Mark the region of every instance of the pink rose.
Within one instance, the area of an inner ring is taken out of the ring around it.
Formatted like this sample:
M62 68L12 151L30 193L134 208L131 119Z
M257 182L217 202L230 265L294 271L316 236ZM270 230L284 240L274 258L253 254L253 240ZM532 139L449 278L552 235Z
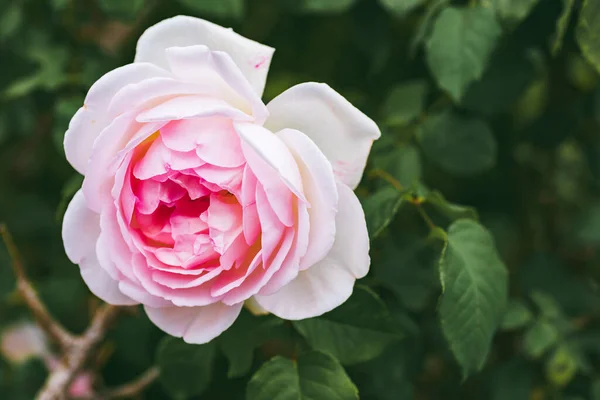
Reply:
M85 177L83 186L70 203L63 222L63 239L68 258L80 266L81 275L93 293L108 303L119 305L143 304L150 319L164 331L192 343L206 343L232 325L245 302L285 319L301 319L320 315L342 304L351 294L355 280L364 276L369 270L369 242L363 211L352 189L359 183L373 140L381 136L377 125L326 84L308 83L292 87L265 106L261 97L274 49L242 37L230 30L196 18L180 16L160 22L146 31L138 41L135 62L107 73L92 86L81 109L73 117L63 143L68 161Z

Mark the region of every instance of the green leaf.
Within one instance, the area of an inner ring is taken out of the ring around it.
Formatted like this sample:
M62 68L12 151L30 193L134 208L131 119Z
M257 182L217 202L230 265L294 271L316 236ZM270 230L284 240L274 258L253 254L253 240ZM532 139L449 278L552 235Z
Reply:
M534 7L535 7L539 0L492 0L492 6L495 10L496 14L502 19L512 22L520 22L527 17Z
M596 379L592 382L590 391L591 399L592 400L600 400L600 379Z
M600 71L600 35L598 32L597 28L600 23L600 1L596 0L585 0L583 4L579 15L579 19L576 30L576 39L582 51L583 55L587 58L589 62L593 64L598 71Z
M523 359L514 357L502 364L493 371L491 389L491 395L490 400L530 400L530 396L534 380L534 368Z
M393 220L401 205L404 201L401 193L395 188L390 186L386 186L368 197L364 200L363 205L369 233L371 239L378 237Z
M425 0L379 0L382 6L391 12L400 16L404 15L410 11L423 4L427 1Z
M431 36L427 42L427 62L439 86L449 92L453 99L458 102L462 97L466 89L470 83L481 78L491 54L501 33L501 29L491 9L482 7L459 8L449 7L442 11L435 22Z
M385 123L391 126L401 126L406 125L419 117L423 110L428 88L427 82L423 80L416 80L401 84L393 88L385 101L383 110Z
M145 5L145 0L99 0L98 4L103 11L109 15L128 20L135 19L138 14L142 9ZM204 3L207 1L205 0L201 1L196 2L198 3Z
M533 291L530 296L533 301L537 306L541 312L542 315L548 318L553 319L562 318L563 314L560 308L560 306L555 299L548 295L539 291Z
M523 327L529 324L533 319L533 315L529 308L522 302L512 299L509 302L501 324L502 329L509 330L518 329Z
M232 326L220 335L216 341L219 347L229 361L228 378L234 378L243 376L250 370L254 356L254 349L264 343L268 339L267 332L276 326L282 325L283 321L272 316L254 316L244 309Z
M302 320L293 322L294 327L305 337L308 343L313 349L325 352L334 356L344 365L354 364L375 358L391 343L398 340L403 336L393 328L387 308L375 293L363 287L356 287L351 298L341 306L319 317Z
M296 8L303 12L312 13L320 13L343 12L350 8L354 4L356 0L294 0L297 1Z
M469 219L478 220L478 216L477 212L474 208L453 203L447 201L441 193L437 191L430 191L425 195L424 202L434 207L439 212L448 218L454 220L464 218Z
M553 41L552 46L552 54L557 55L561 48L563 43L566 32L570 22L573 9L575 4L575 0L563 0L563 10L560 16L556 22L556 30Z
M43 38L38 38L27 52L32 61L36 62L38 65L36 72L13 82L6 88L3 94L10 99L24 96L37 89L55 90L66 82L67 78L65 71L66 69L69 55L67 47L48 45Z
M512 46L504 46L494 53L481 79L472 83L467 90L462 102L462 106L470 110L489 115L511 112L514 108L514 103L530 85L536 74L535 66L530 57L518 46L513 44Z
M577 363L576 359L567 346L559 346L554 352L548 361L547 361L545 366L547 379L556 387L564 387L573 379L577 371Z
M15 33L22 23L23 19L22 5L18 2L13 2L0 16L0 41L4 40L10 37Z
M418 236L401 232L393 236L389 236L378 242L377 248L373 250L372 268L378 283L391 290L407 309L414 311L421 311L439 292L439 279L437 279L436 263L440 253L430 246L427 240Z
M309 400L353 400L358 399L358 391L337 360L331 356L321 352L313 351L299 356L297 360L291 360L280 356L276 356L266 363L254 374L247 387L247 400Z
M544 319L540 319L533 324L526 332L523 339L523 345L525 353L535 359L540 357L553 345L558 341L559 335L557 328L548 321Z
M217 17L239 19L243 17L245 10L245 0L178 0L181 4L190 10L199 14L200 16L205 15L211 15Z
M440 262L440 276L443 292L439 307L442 329L456 358L463 370L464 376L481 369L487 357L494 333L500 322L506 306L508 286L506 269L498 255L491 234L475 221L464 219L453 222L448 231L448 238Z
M391 175L404 187L409 187L418 182L421 178L422 173L421 158L418 148L413 145L409 144L407 145L394 146L392 150L382 155L374 157L373 162L374 167L384 170Z
M167 336L161 342L158 348L156 359L161 372L160 376L160 380L166 391L175 399L185 399L199 395L205 391L212 377L212 366L215 354L215 347L213 343L201 345L193 345L185 343L182 339Z
M447 6L450 0L435 0L430 2L423 17L420 22L416 31L411 41L410 46L410 53L411 57L414 57L418 49L418 48L430 33L435 19L440 11Z
M426 156L449 173L460 176L472 175L484 172L490 169L495 165L497 156L497 144L490 128L483 120L459 116L450 112L445 112L427 119L420 128L418 134L418 139Z
M352 375L360 389L360 399L371 400L402 400L414 399L413 388L411 381L420 372L415 367L420 361L420 352L421 350L415 341L407 339L389 346L383 354L375 359L352 368Z
M573 225L574 225L572 235L573 239L579 244L584 245L600 245L600 202L596 202L585 208L583 210L579 215L574 218Z

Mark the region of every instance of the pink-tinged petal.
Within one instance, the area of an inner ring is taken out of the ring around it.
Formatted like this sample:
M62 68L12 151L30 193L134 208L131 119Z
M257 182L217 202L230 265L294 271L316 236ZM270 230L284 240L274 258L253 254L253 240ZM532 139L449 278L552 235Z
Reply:
M113 205L104 209L100 216L100 224L101 230L100 237L110 249L109 257L113 262L116 268L123 275L128 279L134 281L135 279L131 267L131 263L132 253L124 239L117 222L117 211Z
M216 279L211 288L211 292L213 296L221 296L227 293L231 290L240 286L245 280L255 269L261 265L262 261L261 251L260 251L254 255L254 256L247 267L239 266L224 272ZM246 260L246 264L248 264L248 260Z
M230 247L233 242L242 232L242 209L235 198L230 195L212 194L210 198L210 205L208 208L208 217L207 221L209 228L209 235L213 243L215 250L220 254L224 254L226 250Z
M300 264L301 271L308 268L325 257L334 243L336 232L336 224L335 219L337 211L338 195L334 174L330 163L313 141L300 131L289 129L284 129L276 134L288 147L296 159L298 167L303 178L304 192L311 206L308 212L310 219L310 230L308 248Z
M370 260L368 253L369 249L369 240L363 212L360 203L351 189L344 184L338 182L339 204L336 218L337 230L336 239L332 248L325 258L310 268L300 272L296 278L277 292L268 296L256 295L255 299L265 309L281 318L295 320L318 316L335 308L347 300L352 292L355 280L364 276L368 272Z
M99 265L107 272L112 279L118 281L120 277L119 272L111 258L110 254L111 250L108 246L107 248L106 235L101 234L98 239L96 245L96 253Z
M178 120L220 116L243 121L248 121L252 119L249 115L231 106L223 100L204 96L192 95L180 96L166 101L154 107L140 113L135 119L139 122L153 122Z
M170 149L181 152L186 152L195 151L199 145L204 143L204 140L209 141L211 136L216 136L220 135L222 131L232 130L232 125L230 119L219 117L213 117L211 118L205 118L186 120L177 120L171 122L161 129L161 139L165 146Z
M210 281L203 285L196 287L181 289L172 289L166 286L160 284L153 279L152 273L154 272L152 267L148 266L147 262L143 256L134 256L133 261L133 270L137 279L138 279L144 289L154 296L160 297L172 302L175 305L179 307L188 307L205 306L221 300L210 295Z
M302 203L298 205L298 220L296 226L296 233L293 245L279 269L264 286L259 292L260 295L269 295L274 293L297 277L300 270L300 261L306 253L309 242L309 230L310 232L309 217L306 206Z
M297 164L287 147L277 136L260 126L249 124L233 124L242 139L242 148L248 165L264 189L274 211L283 224L287 226L292 226L294 217L292 207L292 199L294 195L305 201L300 173Z
M256 240L260 233L260 222L256 205L255 203L244 207L243 210L243 231L246 242L248 245L252 245Z
M357 186L361 178L373 140L380 138L380 130L373 121L350 103L342 96L325 84L311 83L303 83L289 89L271 101L268 105L270 116L264 126L275 132L285 128L297 129L305 134L316 144L329 160L337 177L343 182L353 188Z
M269 260L280 242L283 235L284 235L286 228L277 217L269 203L265 193L261 186L257 186L256 193L256 205L261 231L261 244L263 252L263 260L265 260L265 266L267 260Z
M173 289L192 288L203 284L211 280L221 274L223 270L222 268L215 268L211 270L205 270L203 274L196 277L194 276L171 273L164 271L153 271L152 276L156 281L156 282Z
M199 178L195 176L186 175L182 174L177 175L172 177L168 179L170 179L186 189L191 200L195 200L208 195L212 193L207 187L203 185Z
M95 258L95 253L96 243L100 234L100 216L87 207L86 200L81 189L76 192L76 193L67 208L64 216L62 228L62 238L67 256L72 263L78 264L89 257Z
M215 166L232 168L240 166L245 163L245 158L241 148L240 140L231 123L226 123L219 130L219 134L215 135L202 135L197 138L198 147L196 149L196 154L207 163Z
M120 280L118 285L121 292L138 303L157 308L160 307L172 307L172 303L162 298L154 296L149 293L145 290L139 285L131 282L127 280Z
M187 82L172 78L158 77L127 85L117 92L109 103L107 114L109 118L113 118L126 111L133 109L145 109L153 107L165 101L178 96L193 95L207 95L213 97L217 97L219 93L217 86L208 82L204 84L191 82Z
M163 125L161 124L140 124L134 121L135 112L133 111L121 115L114 120L102 131L98 137L89 162L89 169L83 184L83 189L91 209L99 212L105 204L112 201L111 192L118 164L116 160L118 154L126 145L133 135L142 135L146 137L151 135Z
M246 164L244 167L242 178L241 195L240 202L242 206L246 206L255 203L255 195L256 191L257 181L256 177L248 165Z
M246 242L242 234L239 234L233 241L227 250L220 256L219 261L221 267L225 270L229 270L235 265L236 268L240 268L240 266L244 261L244 257L246 257L249 252L249 247Z
M207 343L218 336L232 325L240 313L243 303L232 306L228 306L221 303L215 303L210 305L201 307L181 307L159 308L144 307L149 318L156 326L172 336L181 337L188 343L195 344L202 344Z
M205 162L199 158L195 151L176 151L168 148L164 143L161 136L159 135L154 140L144 155L135 165L133 169L133 173L136 178L143 180L154 178L163 182L175 174L172 172L195 168L204 164Z
M258 96L262 95L274 49L239 35L231 30L201 19L185 16L179 16L164 20L146 30L138 40L135 61L139 62L150 62L165 68L169 66L164 53L167 48L175 46L183 46L204 45L211 49L228 53L249 82Z
M217 51L213 51L205 46L197 45L186 47L170 47L165 52L170 69L175 75L184 80L198 83L209 82L216 84L221 84L219 97L235 107L253 116L256 123L262 124L268 116L268 112L263 102L236 65L228 53Z
M128 84L140 82L147 79L158 77L167 77L171 75L168 71L149 63L137 63L123 66L107 73L92 85L85 99L83 106L74 116L65 135L64 144L66 158L76 170L82 174L86 174L88 161L91 155L95 140L103 129L111 122L107 117L107 109L112 99L118 91Z
M85 258L79 263L81 276L88 287L93 294L102 300L113 305L133 305L138 303L121 292L119 288L119 282L113 279L99 263L95 254Z
M285 259L290 251L295 237L293 229L287 228L283 236L279 246L271 259L265 264L263 261L263 268L257 268L244 280L240 286L229 291L222 299L223 303L231 305L244 301L259 292L272 277L282 266Z
M194 168L194 172L205 181L205 185L215 191L219 191L225 189L238 197L239 192L241 188L242 168L226 168L220 167L210 164L205 164L197 168ZM210 184L214 184L212 189Z

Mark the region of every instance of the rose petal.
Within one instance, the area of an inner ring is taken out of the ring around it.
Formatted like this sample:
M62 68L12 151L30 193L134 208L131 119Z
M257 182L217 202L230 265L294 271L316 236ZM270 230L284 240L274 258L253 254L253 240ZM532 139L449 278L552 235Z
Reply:
M100 234L100 215L90 210L87 206L83 192L80 188L76 193L67 208L64 216L62 228L62 237L66 253L69 260L75 264L79 263L87 257L94 256L95 254L96 243Z
M214 116L220 116L243 121L247 121L253 118L242 111L234 108L224 101L217 99L204 96L188 95L190 96L180 96L166 101L139 114L135 119L139 122L152 122L177 120L198 118Z
M303 178L304 192L311 206L308 210L310 231L308 248L300 264L301 271L308 268L325 257L334 243L336 232L335 216L337 212L338 192L331 164L313 141L300 131L289 129L284 129L276 134L288 147L296 159L298 167Z
M123 66L109 72L96 81L88 92L83 106L74 116L65 135L64 144L66 158L77 171L85 175L89 158L90 158L94 142L100 133L110 121L106 117L107 108L114 95L127 84L135 83L155 77L167 77L171 75L168 71L148 63L137 63Z
M228 29L198 18L183 16L179 16L164 20L146 30L139 39L137 45L135 61L139 62L148 61L165 68L168 66L164 50L174 46L190 46L199 44L208 46L212 50L224 51L229 54L250 83L257 94L261 96L265 84L270 62L273 54L274 49L246 38Z
M295 279L274 294L267 296L256 295L255 299L265 309L281 318L295 320L318 316L335 308L347 300L352 292L354 284L356 278L363 277L368 271L370 261L368 253L369 247L369 240L363 212L359 202L352 190L344 184L338 183L339 201L339 210L336 218L337 230L336 239L332 248L325 258L307 270L301 271Z
M352 188L356 187L360 181L373 140L379 138L380 132L376 124L368 117L350 103L342 96L325 84L311 83L305 83L294 86L272 100L267 106L270 116L264 126L274 132L287 128L298 129L312 139L330 161L337 177Z
M269 115L265 105L233 61L230 55L224 52L214 51L205 46L199 46L175 47L168 48L165 52L171 70L175 75L184 80L198 83L211 82L219 86L219 97L238 109L245 111L248 115L252 115L257 123L262 124Z
M82 190L78 190L67 208L63 222L62 237L67 255L72 262L79 265L82 277L92 293L108 303L116 305L132 305L137 303L122 293L118 288L118 284L100 264L96 255L96 246L100 232L100 216L87 208L85 199Z
M292 193L305 202L303 188L299 170L295 160L286 146L276 135L257 125L249 124L235 123L234 127L242 139L242 149L245 155L248 165L264 189L271 205L277 216L285 226L292 226L294 217L292 207Z
M88 172L84 180L83 189L91 209L99 212L105 204L112 201L111 190L118 165L114 161L120 151L134 135L142 135L146 137L150 136L159 129L163 125L162 123L140 124L133 119L135 115L135 110L121 115L114 120L102 131L98 137L94 148L90 156Z
M223 303L215 303L210 305L201 307L179 307L153 308L146 306L145 310L150 320L158 327L170 335L177 337L183 337L183 340L192 344L201 344L209 342L230 327L240 313L243 303L231 306L224 305Z
M162 77L158 77L140 81L142 82L128 84L116 93L108 106L107 114L109 118L114 118L124 112L134 109L145 109L150 108L170 99L178 96L193 95L207 95L211 97L218 97L219 93L219 88L210 82L204 84L191 82L187 82L172 78Z

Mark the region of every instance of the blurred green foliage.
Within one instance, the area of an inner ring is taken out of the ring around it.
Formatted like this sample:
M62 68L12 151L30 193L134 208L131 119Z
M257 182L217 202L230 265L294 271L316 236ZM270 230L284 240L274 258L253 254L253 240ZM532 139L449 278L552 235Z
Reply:
M13 0L0 2L0 218L12 231L32 278L52 313L72 331L82 332L97 304L64 254L60 236L61 214L82 180L65 161L62 146L63 133L90 85L105 72L133 60L136 38L151 24L177 14L199 16L234 29L241 34L277 48L264 95L265 103L295 83L311 81L327 82L375 120L384 134L374 145L365 177L357 192L364 205L371 236L372 269L346 304L322 317L289 323L271 316L255 317L245 311L231 329L208 345L192 346L166 336L151 324L142 311L120 318L92 366L99 373L98 386L122 384L156 363L163 369L162 378L147 390L142 398L275 400L293 398L391 400L483 399L502 400L600 399L600 82L600 0ZM6 399L31 399L47 373L37 360L18 365L0 358L0 391ZM14 294L14 281L5 249L0 246L0 330L30 316Z

